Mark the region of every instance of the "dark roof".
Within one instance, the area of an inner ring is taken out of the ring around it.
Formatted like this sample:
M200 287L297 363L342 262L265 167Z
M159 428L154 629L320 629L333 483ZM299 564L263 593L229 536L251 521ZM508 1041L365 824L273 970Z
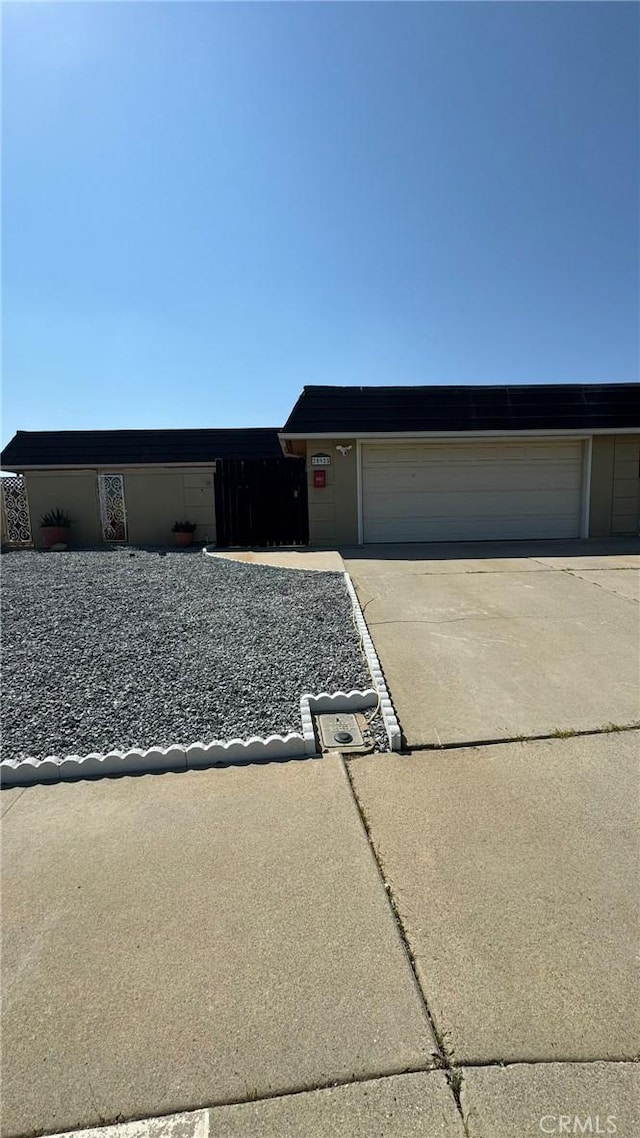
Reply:
M277 428L256 428L252 429L170 429L166 430L18 431L2 452L0 464L4 469L24 468L32 466L91 467L125 466L135 464L208 463L220 458L259 458L282 457Z
M482 431L554 429L640 428L640 385L633 383L575 384L488 386L343 387L331 386L305 386L283 429L283 433L299 435L318 434L338 435L377 432Z

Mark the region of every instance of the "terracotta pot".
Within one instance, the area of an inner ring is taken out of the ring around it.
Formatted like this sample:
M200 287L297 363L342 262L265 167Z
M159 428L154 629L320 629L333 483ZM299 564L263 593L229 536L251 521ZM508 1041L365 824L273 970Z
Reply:
M57 544L69 544L70 531L69 527L43 526L41 530L44 548L48 549Z
M175 544L180 547L186 547L192 545L194 537L193 532L187 532L179 531L174 533Z

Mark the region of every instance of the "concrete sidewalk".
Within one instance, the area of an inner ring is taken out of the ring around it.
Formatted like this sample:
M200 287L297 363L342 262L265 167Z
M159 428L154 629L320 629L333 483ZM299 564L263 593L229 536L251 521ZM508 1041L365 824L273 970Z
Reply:
M636 865L639 732L441 752L338 759L27 788L3 792L3 1064L2 1131L6 1138L103 1126L93 1138L307 1138L308 1134L396 1138L423 1132L428 1138L522 1138L557 1131L558 1119L615 1118L618 1138L637 1138L640 1064L632 960L637 942ZM107 1131L104 1126L122 1119L150 1119ZM402 944L406 936L416 972Z
M416 754L352 758L348 769L384 875L411 948L422 990L444 1047L457 1064L519 1062L632 1060L640 1055L640 1004L636 997L639 908L637 877L640 848L638 826L640 731Z
M551 1064L459 1068L461 1109L457 1109L444 1071L410 1073L254 1102L226 1106L89 1131L76 1131L73 1138L312 1138L316 1135L338 1138L407 1138L416 1134L431 1138L540 1138L540 1134L615 1134L619 1138L636 1138L640 1131L640 1067L634 1063Z
M2 1133L6 1136L49 1132L269 1095L432 1065L437 1046L340 759L312 761L44 786L3 792L3 1033Z

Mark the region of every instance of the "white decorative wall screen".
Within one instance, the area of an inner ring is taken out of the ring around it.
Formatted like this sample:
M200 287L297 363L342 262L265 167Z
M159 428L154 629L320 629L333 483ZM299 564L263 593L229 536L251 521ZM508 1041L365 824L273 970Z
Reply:
M124 478L122 474L116 473L98 475L102 536L104 541L126 541L128 536L124 490Z
M31 546L33 543L30 514L26 484L22 476L2 477L2 503L6 528L6 536L8 544L12 546Z

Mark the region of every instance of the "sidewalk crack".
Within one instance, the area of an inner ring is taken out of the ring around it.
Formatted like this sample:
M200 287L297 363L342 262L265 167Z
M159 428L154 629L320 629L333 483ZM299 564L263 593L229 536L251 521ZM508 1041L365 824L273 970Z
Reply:
M419 996L437 1048L433 1055L437 1068L443 1070L463 1126L465 1135L469 1138L469 1133L462 1105L461 1096L463 1080L463 1070L453 1062L453 1049L446 1042L446 1032L441 1032L436 1023L418 976L416 960L405 929L391 885L386 879L382 865L377 854L366 815L358 797L347 762L342 758L342 764L357 812L360 818L393 918L413 976L417 992Z
M17 801L21 798L27 788L23 786L20 793L16 795L13 801L9 803L6 809L2 815L3 822L7 815L12 809L15 805ZM8 787L5 789L13 789Z
M397 754L406 755L430 751L449 750L459 750L507 745L516 743L554 741L570 738L577 738L637 731L640 727L640 720L622 724L610 722L597 727L581 729L573 728L557 728L552 731L536 734L522 734L505 737L474 739L452 742L442 742L435 727L432 728L438 739L438 743L412 743L405 739L405 747Z

